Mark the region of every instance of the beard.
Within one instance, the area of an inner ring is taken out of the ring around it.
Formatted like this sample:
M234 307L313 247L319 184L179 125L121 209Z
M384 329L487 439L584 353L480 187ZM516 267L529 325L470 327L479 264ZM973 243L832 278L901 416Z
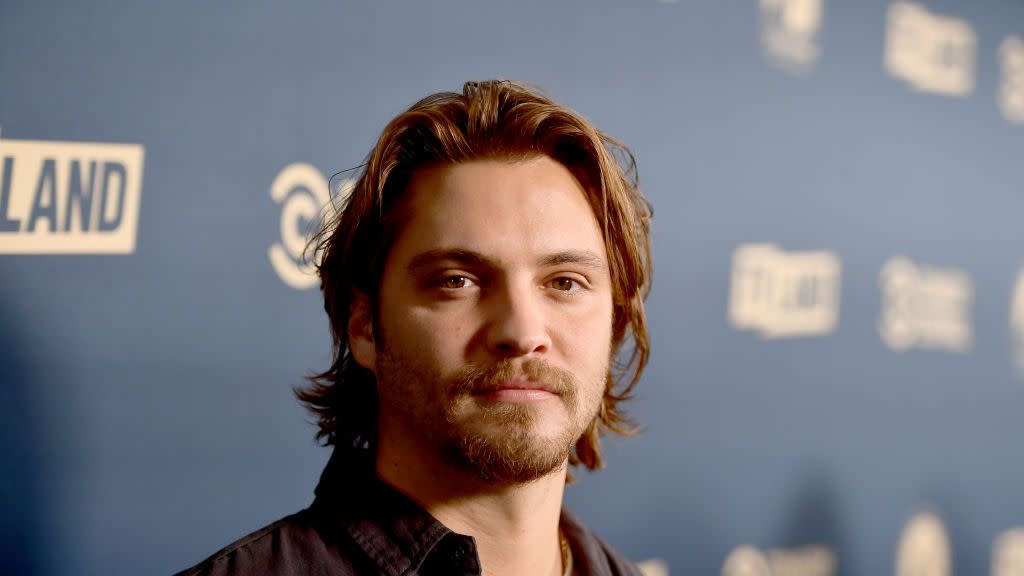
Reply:
M416 366L384 341L378 351L377 373L382 415L387 410L391 419L405 423L405 427L447 464L471 473L488 482L499 484L522 484L539 479L564 468L577 441L597 416L605 387L604 379L584 384L571 372L536 359L517 361L505 359L489 366L467 365L446 378L432 370ZM516 378L525 378L542 385L557 396L542 401L519 403L488 400L480 395Z

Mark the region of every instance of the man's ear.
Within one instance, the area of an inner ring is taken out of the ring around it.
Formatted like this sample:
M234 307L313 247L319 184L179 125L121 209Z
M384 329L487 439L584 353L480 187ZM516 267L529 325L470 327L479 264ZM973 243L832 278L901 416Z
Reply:
M348 345L352 356L359 365L375 373L376 359L376 349L373 325L372 307L368 296L360 291L353 291L353 297L350 307L347 329Z

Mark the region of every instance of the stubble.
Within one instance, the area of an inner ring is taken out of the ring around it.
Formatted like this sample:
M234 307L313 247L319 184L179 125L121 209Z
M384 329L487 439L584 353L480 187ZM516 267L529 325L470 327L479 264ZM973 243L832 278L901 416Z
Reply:
M467 365L445 382L440 375L427 373L409 363L384 343L378 353L381 390L381 410L391 410L393 416L404 419L425 444L449 465L475 475L488 482L507 484L522 484L536 480L563 469L577 441L597 414L604 389L604 382L584 384L570 371L552 366L541 360L502 360L490 366ZM483 394L517 378L524 378L540 384L556 395L555 399L534 403L499 402L482 398ZM546 425L541 419L561 418L561 422L553 431L543 434L538 430ZM562 416L554 402L561 402Z

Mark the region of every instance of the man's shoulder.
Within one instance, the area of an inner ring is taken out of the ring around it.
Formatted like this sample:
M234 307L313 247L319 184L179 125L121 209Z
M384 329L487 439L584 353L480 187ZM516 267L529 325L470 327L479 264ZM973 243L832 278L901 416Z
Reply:
M567 508L563 508L562 515L561 527L569 541L573 556L573 562L577 572L583 574L610 574L614 576L642 576L635 564L622 555L602 538L588 528Z
M295 575L313 573L346 575L357 573L353 551L345 538L332 531L325 531L309 508L276 521L239 539L217 551L201 562L176 574L175 576L225 576Z

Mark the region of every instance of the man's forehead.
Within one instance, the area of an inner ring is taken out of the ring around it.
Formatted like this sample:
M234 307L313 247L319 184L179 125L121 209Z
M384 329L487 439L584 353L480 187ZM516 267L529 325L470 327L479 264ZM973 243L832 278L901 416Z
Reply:
M409 186L402 233L404 242L416 245L415 252L446 249L460 249L496 254L506 250L531 253L537 256L569 250L587 250L603 253L603 235L583 188L564 166L546 157L523 161L480 161L431 167L415 172Z

